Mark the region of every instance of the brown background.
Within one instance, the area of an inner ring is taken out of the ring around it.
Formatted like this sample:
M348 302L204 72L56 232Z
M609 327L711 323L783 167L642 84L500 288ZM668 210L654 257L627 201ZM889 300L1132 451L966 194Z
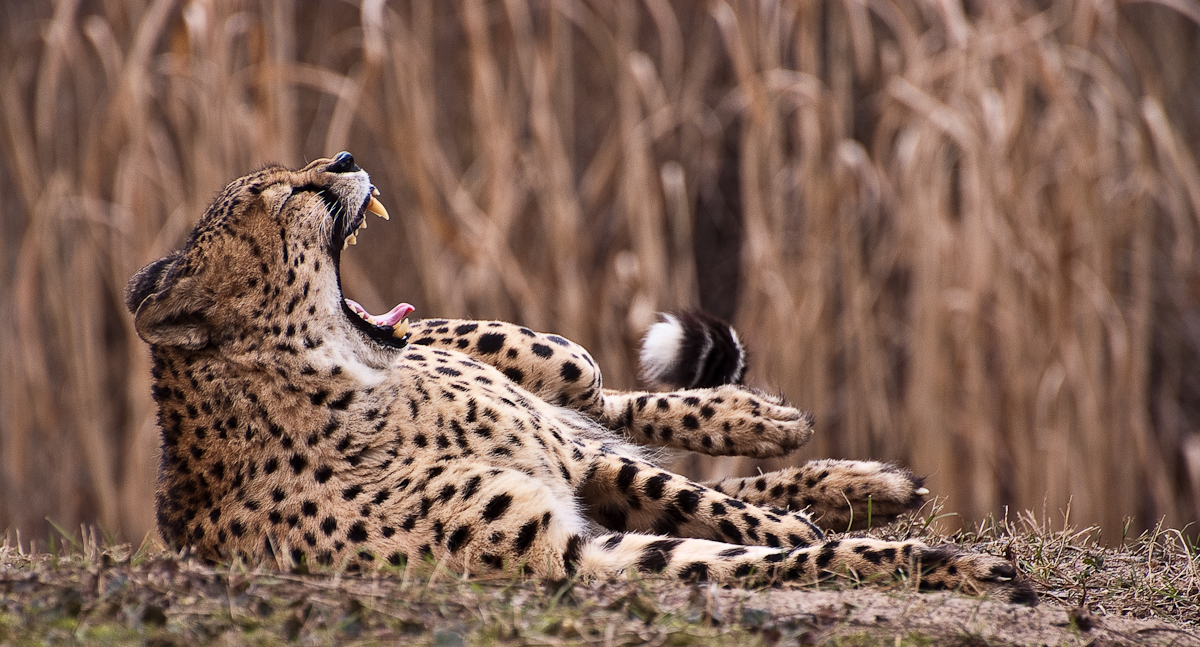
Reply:
M67 529L94 522L118 539L138 541L150 530L158 437L149 396L147 354L121 304L124 283L135 270L179 244L209 200L227 181L270 160L295 165L348 148L378 184L393 220L372 224L343 267L347 292L376 313L406 299L424 316L500 317L569 336L593 350L611 386L635 387L634 349L656 310L698 306L735 321L752 350L751 382L777 389L816 414L819 435L789 462L824 456L881 458L909 463L966 523L1009 508L1101 527L1111 540L1165 518L1177 527L1200 519L1200 7L1189 1L1155 3L854 0L780 3L643 0L368 1L361 9L346 2L2 2L0 6L0 504L0 527L45 538L52 520ZM785 464L681 457L675 465L694 475L744 474Z

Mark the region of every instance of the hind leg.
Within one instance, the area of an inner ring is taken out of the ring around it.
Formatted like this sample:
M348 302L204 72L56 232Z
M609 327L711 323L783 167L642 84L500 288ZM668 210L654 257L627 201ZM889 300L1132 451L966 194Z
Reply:
M743 546L720 541L630 533L587 536L580 518L541 483L514 473L500 474L504 490L492 490L456 512L454 520L439 512L428 516L434 542L421 544L416 556L427 553L457 571L522 570L544 578L557 579L567 576L612 577L631 571L689 579L711 580L727 584L768 584L783 581L810 583L838 576L864 581L906 576L925 589L949 589L977 595L990 594L1013 602L1032 603L1037 601L1029 584L1016 578L1015 570L1006 560L947 547L932 548L918 541L888 542L869 539L830 540L790 549L753 545Z
M710 580L727 584L770 584L788 581L811 583L834 577L846 577L859 581L891 580L896 577L906 577L925 590L956 590L973 595L993 595L1005 601L1036 605L1037 597L1031 586L1017 576L1015 568L1003 558L966 552L950 546L930 547L918 541L890 542L868 539L830 540L814 546L785 550L756 546L737 546L700 539L671 539L639 534L614 534L587 541L581 551L580 574L603 575L630 569L684 579Z
M845 531L886 524L901 514L918 509L924 504L928 490L923 487L923 479L900 467L881 462L826 459L811 461L799 467L790 467L753 477L723 479L703 484L717 491L756 505L806 511L815 523L824 530Z
M643 532L678 537L689 537L717 540L733 544L791 547L812 545L822 540L823 534L803 513L761 508L710 489L646 462L612 453L595 456L579 494L587 508L587 515L609 530Z
M637 533L611 535L601 544L609 554L620 552L625 563L634 562L639 568L678 576L703 575L719 580L753 575L753 581L797 580L813 582L830 575L844 575L863 580L909 573L924 588L962 589L973 594L993 592L1013 601L1032 601L1032 590L1028 584L1015 580L1015 570L1006 560L988 555L971 553L948 546L932 548L918 541L892 542L858 538L826 540L803 514L760 508L705 487L644 462L610 453L596 457L580 493L593 519L611 529Z

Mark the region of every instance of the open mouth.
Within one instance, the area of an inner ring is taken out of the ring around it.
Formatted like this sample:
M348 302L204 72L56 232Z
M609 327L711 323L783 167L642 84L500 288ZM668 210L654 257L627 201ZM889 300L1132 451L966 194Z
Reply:
M414 309L409 303L400 303L383 315L373 315L356 301L343 297L343 308L352 323L371 338L385 345L402 348L407 343L409 322L406 318ZM331 212L340 214L335 219L333 247L335 251L335 259L340 260L340 252L357 243L359 233L366 228L366 213L372 213L385 220L389 219L389 214L377 197L380 192L372 185L367 202L355 213L349 217L345 216L346 210L339 208L335 211L331 204Z

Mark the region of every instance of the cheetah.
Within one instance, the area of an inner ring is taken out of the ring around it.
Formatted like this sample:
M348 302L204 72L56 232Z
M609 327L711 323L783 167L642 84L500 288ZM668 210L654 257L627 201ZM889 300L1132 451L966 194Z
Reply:
M731 327L701 314L670 315L651 328L642 349L643 375L649 383L677 390L624 392L603 388L600 369L585 349L562 337L503 322L408 318L414 307L404 303L379 316L343 296L338 269L343 251L354 244L368 214L389 218L367 173L345 152L294 170L272 165L230 183L202 216L183 248L151 263L131 278L125 296L139 337L149 344L161 439L161 459L156 491L157 524L166 543L206 560L253 559L285 569L310 562L350 570L434 560L455 572L593 578L636 572L732 585L815 581L838 575L864 579L909 576L925 589L950 589L1035 604L1034 591L1007 560L948 546L825 535L864 523L869 505L876 521L918 508L928 492L910 472L884 463L826 460L750 478L701 484L657 466L647 448L690 450L712 455L782 456L802 445L812 433L812 419L778 398L742 385L746 354Z

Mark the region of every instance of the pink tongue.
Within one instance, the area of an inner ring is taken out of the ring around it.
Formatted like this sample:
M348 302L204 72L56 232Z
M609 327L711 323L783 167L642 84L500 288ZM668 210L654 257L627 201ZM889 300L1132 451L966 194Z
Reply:
M416 309L408 303L401 303L397 305L386 314L381 317L376 318L377 325L390 326L394 326L404 319L410 313Z
M348 298L345 300L351 309L363 316L363 318L374 325L383 326L394 326L404 319L407 315L416 309L409 304L405 303L398 304L386 314L379 316L372 315L358 303Z

